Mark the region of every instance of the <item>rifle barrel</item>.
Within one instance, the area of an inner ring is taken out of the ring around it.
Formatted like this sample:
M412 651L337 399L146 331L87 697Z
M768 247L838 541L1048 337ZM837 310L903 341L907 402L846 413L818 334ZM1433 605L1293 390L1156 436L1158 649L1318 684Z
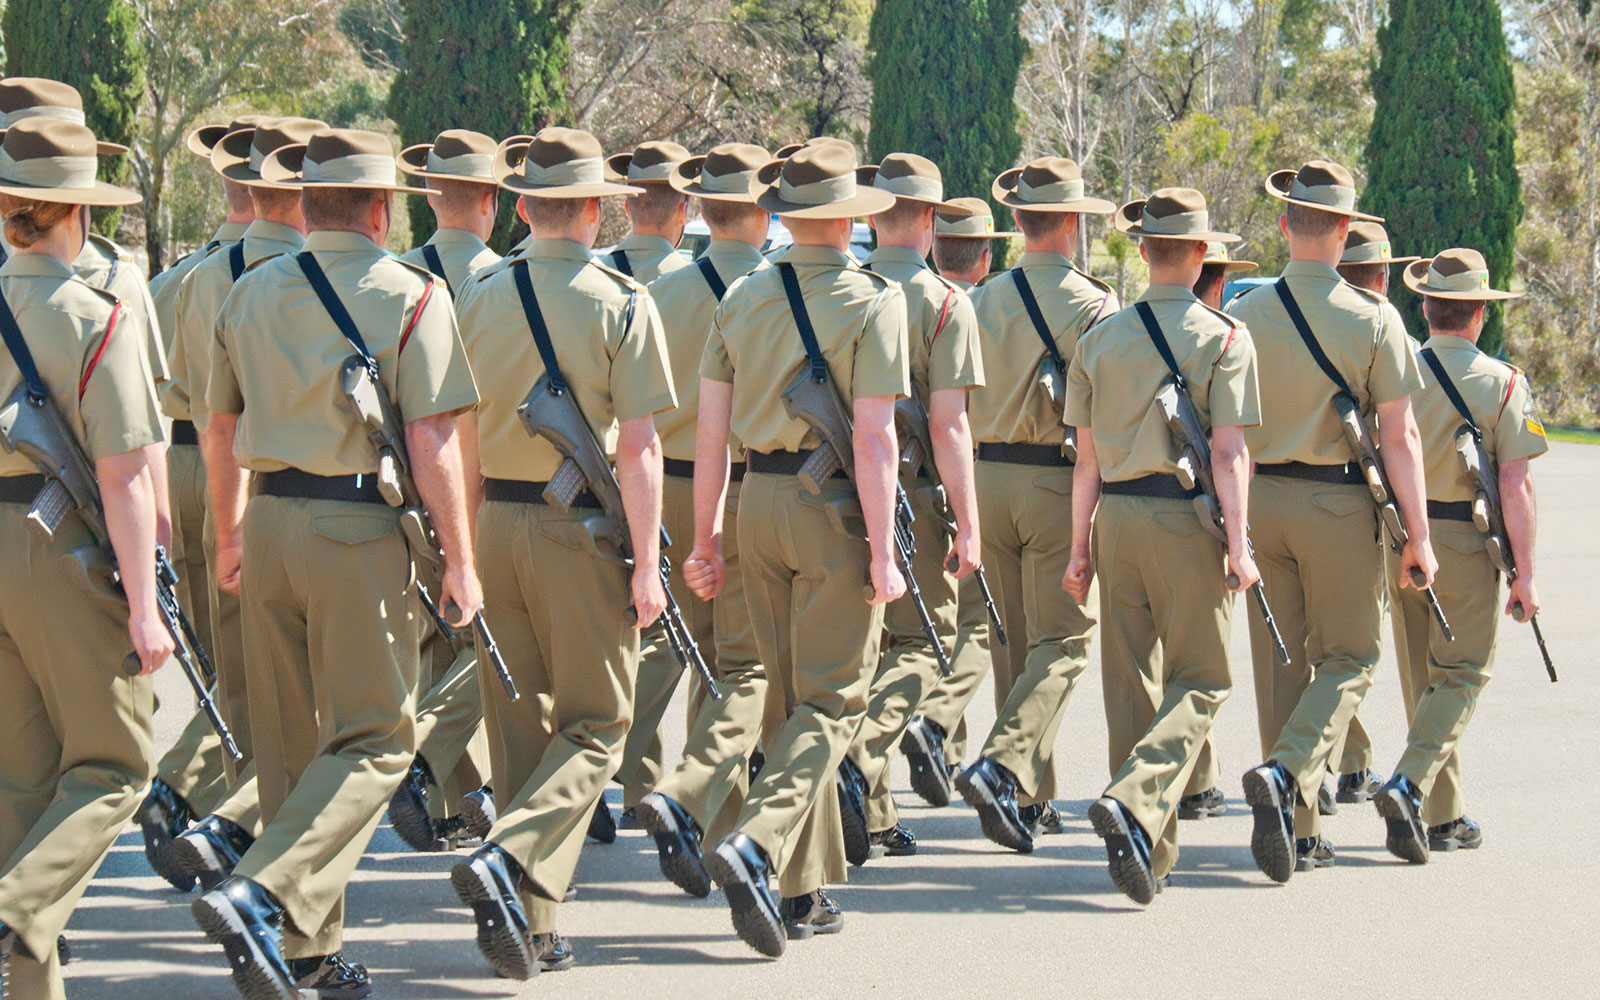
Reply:
M911 556L900 532L896 531L896 549L903 569L907 587L906 597L911 599L916 610L924 633L932 645L942 676L947 678L954 675L953 667L944 649L936 628L928 612L911 566Z
M995 627L996 638L1001 646L1006 648L1009 644L1008 638L1003 621L992 596L983 568L979 567L974 570L976 582L991 622Z
M1549 678L1552 683L1558 682L1557 672L1549 652L1536 613L1530 620L1536 641L1542 657Z

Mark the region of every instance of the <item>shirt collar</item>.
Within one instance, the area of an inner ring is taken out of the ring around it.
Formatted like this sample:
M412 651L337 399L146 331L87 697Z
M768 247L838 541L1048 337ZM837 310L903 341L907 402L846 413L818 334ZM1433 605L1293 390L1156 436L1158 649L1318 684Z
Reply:
M72 268L49 255L38 253L24 253L11 248L5 264L0 267L0 275L11 277L37 277L70 278L75 274Z
M1324 262L1308 260L1290 260L1282 273L1284 277L1298 277L1313 278L1336 282L1343 280L1334 267Z
M261 219L257 219L251 223L241 236L247 240L280 243L298 247L305 243L305 238L298 230L283 224Z
M841 251L832 247L811 245L791 244L783 256L783 262L801 265L825 265L853 269L856 265L852 257Z
M1058 253L1046 251L1025 251L1019 258L1017 266L1022 267L1032 267L1049 266L1067 268L1072 267L1070 259L1066 256Z
M1474 354L1482 353L1478 346L1465 338L1447 334L1432 334L1422 346L1427 349L1457 350Z
M1193 293L1192 289L1170 284L1156 284L1148 287L1138 301L1179 301L1187 303L1198 302L1197 298Z
M718 262L727 261L747 272L758 266L764 259L758 249L745 241L729 239L716 239L711 241L705 254Z
M213 238L213 242L224 243L234 242L242 238L248 227L248 223L224 221L218 228Z
M562 259L588 263L592 258L590 250L576 241L564 239L539 239L529 243L523 255L529 259Z
M486 248L486 244L474 233L465 230L452 228L440 228L427 240L427 245L446 246L458 246L469 247L475 250Z
M674 252L677 248L663 237L651 235L631 234L616 245L615 249L627 251L642 251L666 254Z
M320 230L310 233L305 239L304 250L308 252L361 252L377 254L383 253L382 249L364 235L347 231Z
M925 259L917 254L915 250L906 247L890 246L880 246L872 251L865 263L869 265L877 263L895 263L908 264L923 268L927 267Z

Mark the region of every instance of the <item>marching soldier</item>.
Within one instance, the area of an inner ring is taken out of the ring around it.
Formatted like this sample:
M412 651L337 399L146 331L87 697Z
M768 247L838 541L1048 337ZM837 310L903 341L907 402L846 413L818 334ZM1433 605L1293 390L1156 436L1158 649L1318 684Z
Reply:
M942 178L937 165L916 154L892 153L878 166L861 167L857 180L895 196L894 206L869 220L877 235L877 246L862 266L897 283L906 299L910 372L914 396L925 415L934 454L922 456L917 469L901 468L902 483L912 505L915 552L912 569L940 642L956 632L957 580L970 575L980 562L980 535L973 480L972 439L967 418L967 392L984 381L974 309L963 291L925 266L934 238L935 213L959 214L963 207L944 200ZM893 857L916 854L916 838L899 820L889 785L890 757L922 701L942 680L936 655L908 595L885 608L886 647L868 695L868 710L849 752L867 791L864 816L867 847ZM846 846L850 847L850 817L846 812ZM947 536L945 522L955 526L954 537ZM944 487L942 500L935 492L935 481ZM946 566L946 556L953 558L954 576Z
M713 667L722 699L710 699L697 678L691 678L689 725L681 761L638 804L639 821L654 839L663 876L690 894L704 898L711 890L702 855L706 838L714 843L730 832L749 788L748 760L762 734L768 704L767 679L756 644L737 548L737 507L745 466L743 449L731 452L730 481L723 510L725 583L713 601L685 601L683 611L691 633ZM681 564L694 540L694 465L700 382L698 369L717 306L733 282L769 266L761 255L771 216L753 202L749 181L772 157L759 145L724 144L678 165L670 181L675 190L696 199L713 239L696 264L664 276L649 287L663 320L679 406L657 419L664 453L663 524L673 541L668 550L675 592L684 595Z
M857 154L847 142L816 143L761 167L749 188L759 206L782 217L795 242L779 265L741 278L719 305L703 357L695 474L696 538L683 576L702 598L715 598L726 580L721 538L731 435L748 448L738 514L738 549L770 701L782 728L764 733L765 763L729 835L706 858L708 872L727 895L735 930L747 944L769 957L782 954L787 940L841 931L842 915L821 887L847 878L834 776L864 715L881 637L883 606L905 593L892 542L897 457L893 403L910 392L904 295L891 282L857 266L846 253L854 217L884 212L895 200L888 192L857 184ZM834 393L853 421L849 443L827 444L817 429L787 411L781 394L808 379L815 395ZM850 449L854 484L841 473L804 487L798 474L817 448ZM782 904L772 898L766 880L775 870Z
M1423 864L1432 852L1477 848L1483 842L1479 825L1465 815L1458 747L1492 667L1497 635L1500 568L1486 549L1486 536L1473 522L1478 489L1457 447L1472 447L1486 481L1498 487L1503 534L1496 544L1509 543L1508 564L1513 569L1504 613L1529 622L1540 610L1535 578L1536 504L1528 463L1549 448L1524 374L1487 356L1477 347L1489 302L1515 299L1519 294L1490 288L1488 264L1476 249L1452 249L1408 265L1403 275L1407 287L1422 297L1431 336L1419 354L1432 377L1413 398L1425 462L1428 511L1440 559L1434 589L1448 613L1455 641L1447 643L1434 624L1427 605L1415 590L1401 589L1401 560L1388 556L1392 620L1409 725L1407 745L1391 777L1374 800L1387 824L1387 849L1405 860Z
M497 973L516 980L573 964L571 947L555 929L555 915L572 879L592 812L620 762L631 715L641 627L649 626L666 606L660 575L661 448L653 416L676 405L659 315L645 286L591 258L589 250L601 224L601 198L640 194L640 188L605 181L599 143L587 132L551 126L529 140L501 143L492 168L502 187L521 197L533 238L523 256L477 284L461 315L465 343L478 368L484 397L474 439L485 501L477 520L477 542L490 601L485 611L522 695L513 703L479 661L499 815L480 850L450 873L456 893L473 912L479 949ZM579 493L569 511L546 502L545 490L563 462L552 442L531 435L517 411L541 380L575 402L600 448L613 452L633 553L632 569L602 555L593 534L599 501L591 489Z
M253 219L240 241L200 262L183 281L178 295L172 364L187 390L189 417L199 434L209 425L208 390L217 318L228 295L244 272L270 258L300 251L306 227L297 186L265 182L258 171L266 156L282 146L305 141L327 125L321 121L283 117L228 133L212 147L211 168L228 184L239 186L251 194ZM252 751L252 734L239 597L221 589L210 575L193 583L208 592L209 650L216 669L219 707L245 757L238 762L226 761L226 796L173 841L173 858L183 882L209 890L227 878L261 829L260 802ZM216 540L216 521L205 504L201 506L203 544L208 568ZM206 482L203 462L195 475L203 488Z
M1025 621L1025 629L1009 630L1010 646L994 652L996 720L978 760L956 778L956 787L978 812L986 838L1023 854L1033 850L1033 827L1059 834L1062 822L1050 801L1057 792L1052 749L1070 695L1087 663L1088 644L1095 627L1095 596L1077 605L1059 587L1070 555L1072 472L1061 408L1066 374L1078 339L1096 322L1118 310L1114 291L1070 265L1084 214L1110 214L1116 206L1085 195L1081 170L1072 160L1045 157L1002 173L993 184L994 199L1012 208L1026 245L1017 267L972 293L988 369L986 385L972 393L968 408L977 451L978 503L984 543L983 562L1005 618Z
M1275 172L1264 184L1269 195L1288 203L1279 225L1289 242L1291 260L1279 280L1230 302L1228 311L1247 325L1257 348L1262 425L1247 429L1246 440L1256 465L1250 516L1258 567L1292 663L1282 666L1259 609L1251 604L1250 621L1259 728L1266 761L1245 774L1243 788L1255 816L1251 851L1259 868L1275 881L1334 863L1334 849L1320 833L1317 798L1329 759L1369 685L1379 655L1383 559L1376 542L1382 530L1361 468L1333 405L1336 393L1352 399L1364 420L1375 412L1391 487L1410 535L1400 559L1407 585L1414 569L1429 584L1435 569L1424 503L1423 468L1409 396L1423 385L1402 319L1387 299L1344 283L1336 271L1352 219L1372 219L1357 211L1354 181L1345 167L1315 160L1299 169Z
M347 368L393 402L418 493L430 516L447 564L438 604L458 607L462 626L481 605L463 494L461 446L452 415L476 405L476 395L444 284L384 253L395 193L430 193L399 185L389 140L373 132L329 128L267 154L258 171L266 183L299 185L309 234L302 252L268 259L241 277L218 313L206 399L210 414L202 437L214 518L217 583L223 590L247 595L240 608L263 830L227 880L192 904L196 922L228 954L235 985L245 997L291 999L303 988L359 995L368 987L366 969L346 962L341 952L345 884L416 750L412 714L419 673L412 559L398 509L387 505L379 485L380 456L340 384ZM246 506L247 472L257 474Z
M164 461L163 431L152 381L143 315L73 273L87 236L88 207L137 204L138 194L95 180L98 143L82 123L41 116L9 126L0 149L0 203L9 257L0 269L0 383L16 405L32 411L31 399L53 407L99 481L107 538L93 537L85 520L70 512L48 539L30 528L28 513L48 482L33 462L10 449L0 450L0 695L10 725L0 748L0 997L64 1000L57 939L106 853L133 813L153 767L151 674L175 648L158 611L155 573L156 511L153 466ZM100 546L109 546L120 568L121 594L93 591ZM132 640L141 675L129 678L117 669ZM68 621L67 626L39 627L46 621Z
M990 620L975 577L959 580L955 640L951 654L952 676L941 679L922 701L901 740L901 748L908 758L912 789L930 804L940 808L950 803L953 777L966 750L965 710L991 666ZM940 275L965 292L970 292L991 273L994 241L1020 236L1017 232L997 231L988 202L980 198L957 198L950 202L957 212L936 212L932 255ZM1013 632L1020 634L1025 630L1019 619Z
M1105 843L1112 880L1134 902L1151 903L1177 860L1177 804L1220 707L1231 691L1228 644L1234 590L1243 593L1259 579L1246 535L1250 458L1242 429L1260 422L1253 347L1243 324L1198 301L1192 290L1205 263L1207 242L1235 242L1238 236L1212 231L1206 199L1192 188L1164 188L1121 207L1114 221L1118 231L1140 239L1140 255L1150 265L1150 286L1136 304L1120 311L1079 339L1070 371L1065 420L1077 430L1078 462L1074 473L1072 555L1062 584L1076 602L1088 599L1092 579L1098 574L1102 601L1102 666L1112 781L1088 812L1094 831ZM1186 446L1169 430L1156 397L1172 387L1191 398L1201 433L1210 432L1210 468L1227 538L1218 538L1195 510L1196 488L1186 488L1176 474Z
M429 688L416 706L418 755L390 803L387 815L395 832L416 851L445 851L464 841L483 838L494 821L495 809L488 781L488 763L475 651L469 637L460 637L452 644L427 622L422 647L423 676ZM425 268L446 283L459 310L458 291L466 288L476 274L500 259L487 245L499 205L499 188L490 168L497 142L481 133L453 128L440 133L434 141L406 148L399 154L399 169L441 192L427 198L439 227L426 243L402 256L404 262ZM476 479L469 476L467 499L469 519L475 516L480 500ZM464 435L471 432L473 419L464 416L457 426ZM439 588L437 578L424 581L430 595ZM428 794L430 783L440 789L437 801Z

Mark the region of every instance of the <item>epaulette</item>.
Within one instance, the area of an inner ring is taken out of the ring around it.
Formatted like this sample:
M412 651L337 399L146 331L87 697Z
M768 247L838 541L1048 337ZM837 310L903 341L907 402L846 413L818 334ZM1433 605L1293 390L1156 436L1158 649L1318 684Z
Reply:
M1102 292L1111 292L1115 290L1107 283L1079 269L1075 266L1069 264L1069 269L1085 279Z
M1226 322L1230 328L1236 330L1245 326L1244 322L1237 318L1219 309L1214 308L1203 302L1197 302L1200 306L1210 313Z
M979 280L973 288L980 288L997 279L1009 273L1009 271L991 271Z
M112 258L122 263L131 263L135 261L133 254L111 240L90 232L87 239Z
M80 275L75 273L68 278L83 288L93 292L106 301L109 305L113 306L124 303L122 297L108 289L97 286Z
M589 264L611 277L625 288L631 292L646 291L646 286L634 278L604 264L599 257L591 257Z
M1346 282L1349 287L1375 303L1381 305L1390 302L1388 298L1382 294L1363 287L1354 285Z
M898 287L897 283L883 275L869 269L863 265L858 264L853 268L848 269L855 273L859 273L868 276L880 285L886 290L893 287Z
M425 266L413 263L405 260L397 255L391 255L391 259L402 266L413 272L427 283L432 283L439 279Z
M260 267L272 261L285 256L284 252L264 256L252 262L247 261L244 270L241 275L247 274Z
M927 274L935 279L948 289L959 293L963 291L958 285L931 269L924 269Z

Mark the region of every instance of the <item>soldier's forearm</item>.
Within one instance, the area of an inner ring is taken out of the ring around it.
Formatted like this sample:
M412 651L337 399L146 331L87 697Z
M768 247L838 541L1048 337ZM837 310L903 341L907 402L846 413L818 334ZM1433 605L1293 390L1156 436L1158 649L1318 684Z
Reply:
M695 527L694 545L707 544L720 537L723 531L725 502L728 488L730 462L728 450L730 433L731 385L702 378L700 406L697 422L694 483Z
M456 428L460 446L463 475L463 484L469 540L475 540L477 518L483 499L484 491L480 457L478 448L477 417L475 412L464 412L455 418Z
M1429 525L1426 508L1426 489L1419 434L1409 397L1392 403L1379 405L1379 432L1383 459L1391 490L1404 518L1407 532L1417 544L1429 542Z
M1242 429L1237 427L1214 428L1212 446L1212 476L1225 523L1229 552L1237 557L1242 557L1247 551L1249 456Z
M1093 522L1102 488L1102 483L1092 431L1089 427L1076 428L1078 455L1073 472L1072 507L1072 555L1087 556L1090 550Z
M893 400L886 397L875 400L857 400L855 408L852 444L855 464L855 482L874 559L880 561L894 556L894 530L895 500L898 470L898 455L893 424Z
M463 567L473 567L473 556L464 486L461 445L453 415L440 414L409 422L405 426L406 447L417 492L427 509L447 564Z
M960 392L960 408L953 413L945 412L947 408L939 405L939 393L934 394L934 405L930 410L930 431L934 452L934 460L958 530L970 533L979 525L976 506L973 446L965 405L965 392L961 390L944 390Z
M202 432L201 441L207 476L207 487L216 528L216 540L219 547L236 542L242 520L246 498L247 472L238 465L233 453L234 441L239 415L212 413Z
M628 421L622 424L617 447L617 477L628 522L636 567L656 566L660 559L660 525L662 497L662 450L651 416Z
M117 558L119 573L130 608L135 615L152 616L156 614L155 549L156 541L156 496L147 453L142 449L99 460L95 463L109 539Z
M1528 460L1503 463L1498 472L1502 507L1501 514L1519 577L1529 581L1534 579L1536 526L1536 496L1532 480L1528 473Z

